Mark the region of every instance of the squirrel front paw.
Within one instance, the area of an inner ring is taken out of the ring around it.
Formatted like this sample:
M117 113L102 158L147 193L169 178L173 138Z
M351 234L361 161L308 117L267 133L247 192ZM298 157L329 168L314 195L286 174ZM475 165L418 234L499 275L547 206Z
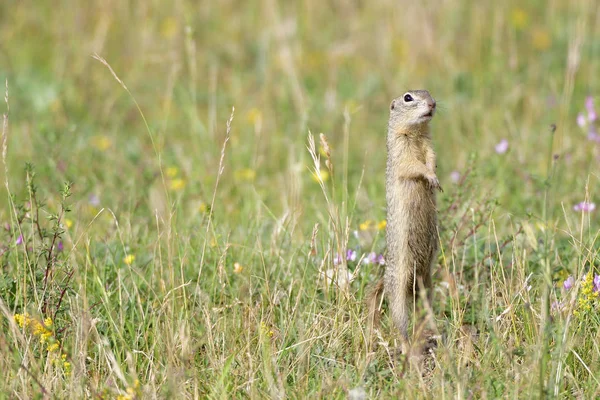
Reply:
M430 188L433 190L437 189L441 192L443 192L443 190L437 177L435 174L425 176Z

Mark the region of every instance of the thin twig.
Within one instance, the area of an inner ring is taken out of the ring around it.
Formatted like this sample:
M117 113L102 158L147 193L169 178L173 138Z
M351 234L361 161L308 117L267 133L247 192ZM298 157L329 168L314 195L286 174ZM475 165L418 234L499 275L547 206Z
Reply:
M198 274L197 285L199 284L202 271L204 264L205 255L208 238L213 215L216 197L217 190L219 185L220 179L224 171L224 163L225 153L229 139L230 139L231 125L234 117L235 107L232 107L232 109L229 120L227 121L226 128L226 134L221 150L221 152L218 171L210 207L206 228L199 270Z

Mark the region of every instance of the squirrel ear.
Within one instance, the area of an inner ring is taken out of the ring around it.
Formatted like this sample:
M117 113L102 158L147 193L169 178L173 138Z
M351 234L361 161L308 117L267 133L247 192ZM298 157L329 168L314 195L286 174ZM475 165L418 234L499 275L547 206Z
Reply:
M395 108L395 101L394 99L391 103L390 108L390 110L394 110Z

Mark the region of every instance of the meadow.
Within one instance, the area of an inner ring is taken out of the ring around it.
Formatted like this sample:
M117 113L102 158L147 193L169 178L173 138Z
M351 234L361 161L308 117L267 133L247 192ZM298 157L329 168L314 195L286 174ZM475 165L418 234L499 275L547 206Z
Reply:
M600 396L600 264L598 202L600 149L600 3L593 0L422 1L298 0L131 2L1 1L0 5L0 80L3 94L0 247L0 398L171 398L595 398ZM429 89L439 105L431 126L443 192L438 196L440 253L434 267L433 330L439 342L420 367L396 353L398 336L384 307L381 327L368 332L364 297L385 268L385 142L389 102L409 89Z

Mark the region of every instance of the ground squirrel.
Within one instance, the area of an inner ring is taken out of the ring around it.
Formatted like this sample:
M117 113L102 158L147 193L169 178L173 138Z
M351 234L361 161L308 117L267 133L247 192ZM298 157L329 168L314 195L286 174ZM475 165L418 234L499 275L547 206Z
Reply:
M433 117L436 107L436 103L427 90L407 91L403 96L393 100L390 106L387 140L386 197L387 205L387 227L386 232L387 252L385 273L369 295L368 300L371 316L375 320L379 313L378 309L382 293L385 292L393 321L402 336L402 351L406 352L408 348L408 327L410 310L421 286L430 292L431 284L431 266L437 250L437 224L435 192L441 188L435 172L436 163L430 135L429 123Z

